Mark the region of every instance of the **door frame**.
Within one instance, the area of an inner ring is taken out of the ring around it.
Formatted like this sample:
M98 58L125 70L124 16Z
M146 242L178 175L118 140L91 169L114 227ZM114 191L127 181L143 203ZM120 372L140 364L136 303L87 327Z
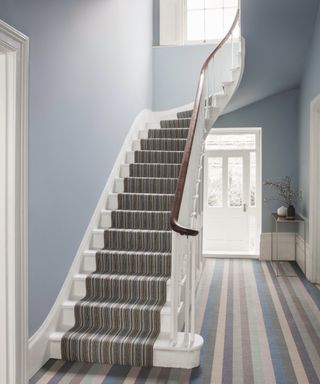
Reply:
M320 229L320 185L319 187L320 179L320 156L319 152L320 134L320 94L312 100L310 111L310 176L310 191L309 220L309 243L310 249L309 260L306 260L306 275L309 280L314 283L320 284L320 241L319 237Z
M29 39L25 36L4 22L0 20L0 53L2 57L1 65L2 93L0 93L0 106L3 118L0 122L0 211L5 212L0 218L0 300L1 304L0 321L0 382L11 384L25 384L27 380L28 350L28 284L27 261L27 156L28 121L28 74L29 52Z
M256 136L257 169L258 173L257 180L258 180L257 191L257 224L256 245L256 249L254 254L247 255L240 252L236 254L232 253L222 253L222 254L215 252L214 254L210 253L205 253L206 257L229 257L247 256L255 258L259 258L260 254L260 246L262 226L262 127L239 127L221 128L212 128L209 134L223 134L227 135L236 134L250 134L254 133Z

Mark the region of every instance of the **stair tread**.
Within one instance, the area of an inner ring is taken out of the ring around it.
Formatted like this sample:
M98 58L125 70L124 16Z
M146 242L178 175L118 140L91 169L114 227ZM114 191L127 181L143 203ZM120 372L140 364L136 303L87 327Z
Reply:
M150 213L154 214L167 213L171 213L171 211L161 211L143 210L132 210L126 209L122 210L112 209L113 210L109 209L111 210L103 210L103 212L108 212L106 213L113 212L123 212L142 213L146 213L150 214Z
M187 138L144 138L139 140L144 141L167 141L174 140L187 141ZM174 151L181 152L183 151L176 150ZM163 151L169 151L167 150L160 150ZM178 118L177 120L179 120Z
M174 194L163 193L159 193L153 192L155 193L132 193L133 194L140 195L138 196L142 195L146 195L155 196L155 195L162 196L174 196ZM126 195L131 193L129 193L123 192L125 193L121 193L122 195L126 194ZM123 210L119 208L118 210L122 210L121 211ZM154 212L156 212L155 210Z
M114 250L110 250L102 249L98 251L94 250L87 250L86 252L91 254L92 253L96 254L97 252L102 253L113 253L127 255L134 255L138 254L147 255L156 255L167 256L171 256L171 253L169 252L159 252L141 251L128 251Z
M179 153L183 153L185 151L171 151L161 150L157 152L170 153L175 152ZM143 151L145 153L154 153L154 151L152 150L147 149ZM137 149L133 151L129 151L131 152L143 152L141 151ZM143 139L146 140L148 139Z
M133 176L130 176L122 178L123 180L126 179L133 179L144 180L148 180L152 181L152 180L156 181L155 180L159 181L159 178L153 177L139 177ZM177 180L178 178L173 177L169 177L162 180L165 180L163 181L172 180Z
M126 166L138 165L141 166L181 166L181 163L136 163L136 162L134 163L126 164Z
M103 232L108 232L106 231L115 232L127 232L144 233L165 233L171 233L171 231L169 230L158 230L140 229L135 229L117 228L110 228L106 229L102 229ZM164 211L160 211L158 212L162 212Z

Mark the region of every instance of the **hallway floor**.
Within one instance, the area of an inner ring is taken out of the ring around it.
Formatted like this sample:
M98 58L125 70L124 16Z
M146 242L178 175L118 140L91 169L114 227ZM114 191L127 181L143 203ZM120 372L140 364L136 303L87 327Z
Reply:
M294 277L276 277L270 263L250 260L208 260L198 292L198 306L196 324L197 332L203 336L205 343L201 353L201 366L192 370L153 368L134 368L123 366L115 366L73 363L50 359L43 368L29 381L33 384L56 384L159 383L202 383L249 384L254 383L313 384L320 383L320 292L316 287L306 281L296 263L283 263L281 268Z

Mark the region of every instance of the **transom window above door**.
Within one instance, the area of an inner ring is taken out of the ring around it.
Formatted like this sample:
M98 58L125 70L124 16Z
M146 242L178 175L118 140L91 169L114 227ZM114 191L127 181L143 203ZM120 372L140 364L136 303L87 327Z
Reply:
M160 45L181 45L186 44L215 43L220 42L230 28L234 19L238 5L238 0L160 0ZM239 37L239 33L236 30L235 37Z

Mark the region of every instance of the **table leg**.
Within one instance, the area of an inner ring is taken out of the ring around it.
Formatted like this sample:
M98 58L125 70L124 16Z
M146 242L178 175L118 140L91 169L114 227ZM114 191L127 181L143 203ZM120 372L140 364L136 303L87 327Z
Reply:
M307 274L307 258L306 241L306 223L305 221L303 222L304 228L304 271L306 277Z
M278 223L276 220L276 261L277 259L276 263L277 267L276 268L276 276L279 276L279 238L278 227Z

